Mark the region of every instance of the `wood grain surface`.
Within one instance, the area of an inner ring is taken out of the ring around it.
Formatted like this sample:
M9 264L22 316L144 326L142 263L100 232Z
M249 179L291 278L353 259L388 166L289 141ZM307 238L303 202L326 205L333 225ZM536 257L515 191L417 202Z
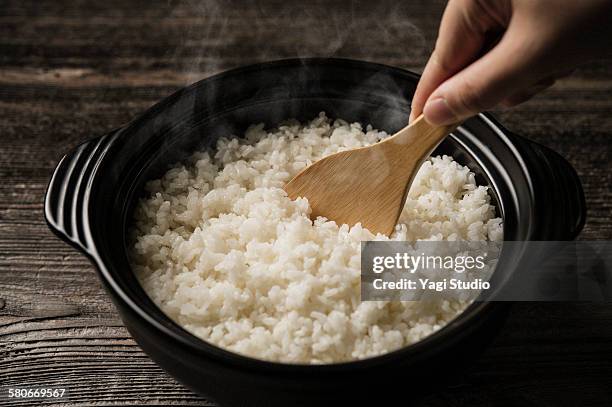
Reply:
M82 141L122 125L160 99L184 85L224 69L254 62L296 56L342 56L381 62L420 71L433 45L443 3L438 1L241 1L189 1L107 0L103 2L78 1L8 0L0 1L0 392L0 406L30 405L211 405L169 377L140 350L123 326L88 260L52 235L43 221L43 196L49 176L61 155ZM449 387L416 402L406 395L406 405L433 406L612 406L612 307L608 304L561 304L521 303L514 306L507 323L495 342ZM612 239L612 69L610 59L585 66L543 94L515 109L497 112L498 117L509 129L554 148L575 166L585 187L589 218L581 239ZM8 387L61 387L69 389L65 399L35 403L5 398Z

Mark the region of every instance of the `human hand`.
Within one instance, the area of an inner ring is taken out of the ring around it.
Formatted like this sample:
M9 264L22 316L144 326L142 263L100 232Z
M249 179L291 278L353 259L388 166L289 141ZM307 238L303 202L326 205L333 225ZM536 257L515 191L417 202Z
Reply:
M412 101L411 121L422 113L428 122L438 125L452 124L465 119L482 111L501 105L509 107L521 103L554 84L555 80L572 72L575 67L581 63L610 51L612 35L612 0L450 0L443 15L435 48L424 70Z

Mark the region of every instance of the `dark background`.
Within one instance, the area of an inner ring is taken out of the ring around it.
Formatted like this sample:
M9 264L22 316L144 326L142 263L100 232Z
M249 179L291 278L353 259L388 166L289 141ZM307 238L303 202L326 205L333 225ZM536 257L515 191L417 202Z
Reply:
M82 141L118 127L180 87L221 70L258 61L297 56L343 56L389 64L420 71L433 45L444 3L439 1L261 1L257 2L197 1L0 1L0 387L64 387L70 390L67 400L82 405L210 405L173 380L141 351L120 322L89 261L52 235L43 221L43 196L49 176L61 155ZM608 304L566 303L517 303L496 341L450 386L415 403L420 406L603 406L612 404L612 307ZM573 163L583 181L588 205L588 221L580 239L611 239L612 197L612 64L609 60L589 64L535 99L512 110L495 112L500 121L512 130L553 148ZM411 404L410 393L404 393L405 404ZM15 399L7 405L24 405Z

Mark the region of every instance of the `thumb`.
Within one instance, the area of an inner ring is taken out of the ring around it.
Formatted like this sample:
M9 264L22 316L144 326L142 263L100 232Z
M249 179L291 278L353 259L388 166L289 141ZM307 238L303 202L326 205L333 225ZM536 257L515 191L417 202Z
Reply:
M435 125L446 125L460 122L482 111L492 108L511 95L518 93L529 86L534 81L533 76L528 67L532 65L537 56L536 47L526 47L522 38L514 33L509 29L499 43L485 55L442 83L437 89L432 92L424 106L423 113L428 122Z

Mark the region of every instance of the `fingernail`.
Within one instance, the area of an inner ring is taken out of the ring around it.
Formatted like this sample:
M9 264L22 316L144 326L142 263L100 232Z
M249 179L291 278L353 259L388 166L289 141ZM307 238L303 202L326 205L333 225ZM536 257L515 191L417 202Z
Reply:
M447 102L444 98L440 97L427 102L424 108L424 114L425 118L430 124L437 125L445 125L452 124L458 121L457 117L455 115L450 108Z

